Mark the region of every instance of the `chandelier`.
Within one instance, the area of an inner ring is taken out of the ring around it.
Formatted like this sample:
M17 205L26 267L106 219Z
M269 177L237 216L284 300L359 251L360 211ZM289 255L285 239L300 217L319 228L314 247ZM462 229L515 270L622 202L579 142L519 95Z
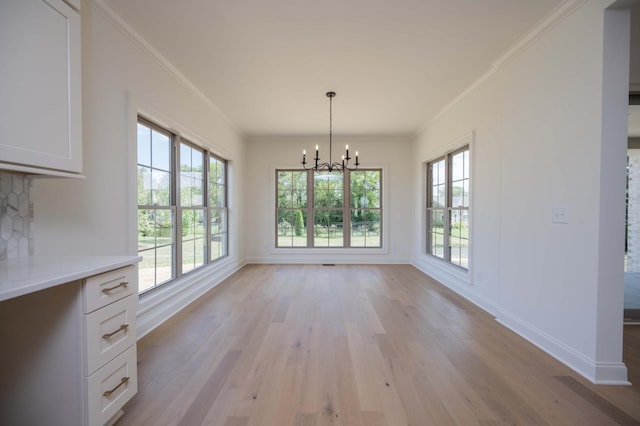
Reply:
M326 93L326 95L329 99L330 103L329 114L330 121L329 136L329 162L320 162L319 151L319 146L315 145L315 158L313 159L315 163L313 167L307 167L306 154L306 150L303 150L302 165L305 170L325 170L330 172L334 171L355 170L359 167L358 152L355 153L355 162L353 166L349 167L349 162L351 158L349 155L349 145L344 146L346 151L342 158L342 162L332 162L332 99L336 96L335 92L331 91Z

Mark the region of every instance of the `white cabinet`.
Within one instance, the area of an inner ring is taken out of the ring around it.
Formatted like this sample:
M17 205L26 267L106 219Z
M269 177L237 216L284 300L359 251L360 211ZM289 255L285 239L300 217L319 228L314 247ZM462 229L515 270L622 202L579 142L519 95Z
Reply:
M137 302L137 275L134 265L85 279L83 286L83 306L84 328L86 337L85 350L85 386L87 398L86 425L103 425L111 422L122 414L121 407L137 392L136 339L135 318Z
M99 271L92 271L81 265L81 272L64 271L60 274L67 278L50 287L40 279L53 269L63 270L65 263L61 257L59 269L50 260L44 269L34 271L28 260L23 261L27 266L12 268L19 260L4 268L0 261L0 296L5 295L0 300L0 424L87 426L111 424L122 414L122 406L137 393L136 336L135 322L137 302L137 258L120 259L114 266L102 265ZM21 280L34 291L15 296ZM32 275L33 280L22 280L27 275Z
M0 5L0 90L0 169L56 175L82 173L81 62L81 50L80 15L76 10L61 0L1 0Z

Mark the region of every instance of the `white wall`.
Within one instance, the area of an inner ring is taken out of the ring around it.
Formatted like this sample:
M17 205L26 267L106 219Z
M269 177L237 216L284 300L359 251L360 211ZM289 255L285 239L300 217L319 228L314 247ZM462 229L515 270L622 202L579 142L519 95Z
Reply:
M101 6L85 1L82 5L83 127L85 180L67 180L61 179L37 180L34 185L35 254L50 254L122 255L137 253L136 236L137 221L135 127L137 114L141 113L230 161L231 211L230 257L226 261L227 271L216 265L217 275L208 275L208 284L189 284L197 290L191 298L211 285L244 262L241 221L243 174L242 168L245 144L242 138L214 108L194 91L168 66L155 57ZM154 303L159 304L160 295L156 294ZM142 297L141 311L146 301ZM157 308L155 316L164 309ZM172 306L171 313L180 307Z
M428 125L416 139L415 180L423 173L423 163L439 155L461 135L474 132L472 184L472 243L473 263L467 277L447 276L424 253L422 239L414 241L414 264L495 314L499 320L593 381L622 383L626 382L626 369L622 363L622 278L624 239L623 231L624 193L624 166L626 135L621 139L620 111L609 107L611 102L626 105L624 98L607 99L603 94L604 9L611 1L588 1L550 26L527 45L511 55L486 79ZM569 214L569 224L551 223L553 207L567 207ZM628 25L622 17L609 30L628 38ZM619 74L608 82L617 89L627 90L628 84ZM421 198L422 185L415 194ZM416 226L422 227L422 220L416 220Z
M303 149L312 152L316 144L320 144L320 156L324 161L328 155L328 135L319 137L280 137L250 139L247 149L246 203L249 216L244 224L248 262L260 263L408 263L410 259L410 243L414 230L411 225L413 210L411 164L411 143L407 138L389 137L359 137L333 136L333 160L337 161L343 153L345 143L350 145L350 153L359 150L361 167L383 167L383 249L275 249L275 168L299 168Z

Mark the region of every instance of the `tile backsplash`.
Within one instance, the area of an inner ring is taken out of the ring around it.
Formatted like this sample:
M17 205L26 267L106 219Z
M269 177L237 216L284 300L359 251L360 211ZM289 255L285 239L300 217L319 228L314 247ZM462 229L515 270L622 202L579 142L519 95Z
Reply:
M33 220L32 179L26 175L4 172L0 171L0 260L12 259L20 257L25 257L33 254L33 234L32 230Z

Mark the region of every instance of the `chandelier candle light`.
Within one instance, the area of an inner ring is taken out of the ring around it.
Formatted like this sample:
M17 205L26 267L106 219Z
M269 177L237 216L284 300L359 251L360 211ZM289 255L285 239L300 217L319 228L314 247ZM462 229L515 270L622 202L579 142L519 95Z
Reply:
M315 145L315 166L311 167L306 167L307 164L306 159L306 150L303 150L303 156L301 164L305 170L326 170L330 172L335 170L339 171L350 170L355 170L359 167L358 152L355 153L355 163L353 167L348 166L351 159L349 156L349 146L345 145L346 153L342 157L342 162L332 162L331 158L332 154L332 99L337 95L332 91L326 93L326 95L330 101L330 115L329 144L329 161L320 163L319 152L319 146Z

